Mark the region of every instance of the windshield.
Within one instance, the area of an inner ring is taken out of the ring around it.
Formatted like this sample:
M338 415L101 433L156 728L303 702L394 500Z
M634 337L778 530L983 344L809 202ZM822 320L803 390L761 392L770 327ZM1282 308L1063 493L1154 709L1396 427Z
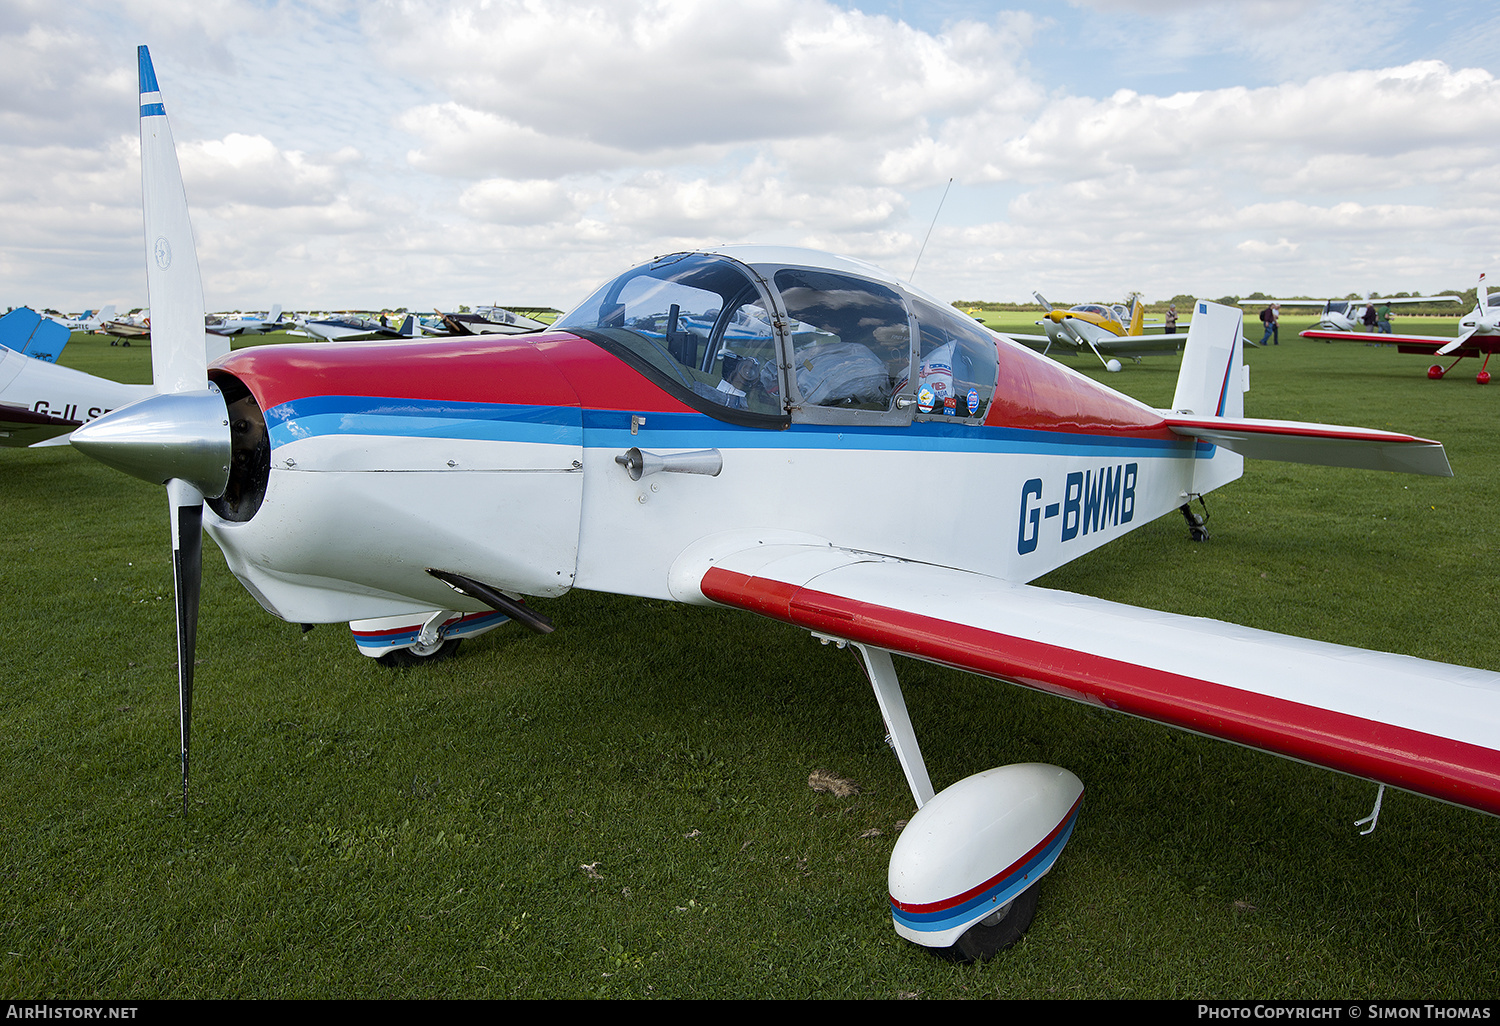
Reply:
M554 325L630 355L632 364L675 390L687 390L701 402L730 410L780 416L782 407L776 367L774 334L763 296L748 272L739 263L719 255L675 254L634 269L609 282Z

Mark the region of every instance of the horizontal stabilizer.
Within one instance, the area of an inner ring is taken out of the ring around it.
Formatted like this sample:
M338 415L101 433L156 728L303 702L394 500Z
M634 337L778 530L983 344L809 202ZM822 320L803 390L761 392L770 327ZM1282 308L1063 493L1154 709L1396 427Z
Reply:
M1271 420L1167 416L1167 424L1174 433L1217 444L1248 458L1449 477L1453 476L1442 445L1438 442L1407 435L1362 428Z

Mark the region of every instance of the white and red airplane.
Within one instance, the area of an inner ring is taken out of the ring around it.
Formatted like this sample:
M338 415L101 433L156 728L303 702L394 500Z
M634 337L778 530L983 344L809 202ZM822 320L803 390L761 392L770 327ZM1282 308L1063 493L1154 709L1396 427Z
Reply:
M994 768L935 791L906 710L891 655L934 661L1293 758L1492 813L1500 813L1500 674L1321 643L1037 588L1026 582L1241 475L1244 456L1449 475L1440 444L1391 432L1243 418L1241 312L1197 302L1172 410L1154 410L978 326L955 310L870 264L797 249L755 247L672 254L623 272L542 335L252 348L210 362L205 352L201 285L170 130L148 53L139 53L146 242L157 394L74 432L80 451L167 488L173 538L185 805L202 535L215 539L235 575L268 611L292 622L384 621L410 660L447 654L468 617L514 618L539 631L550 627L521 601L580 588L743 609L796 625L860 653L918 808L894 848L888 878L894 929L917 943L983 959L1017 938L1032 919L1038 888L1074 828L1084 785L1066 769L1035 764ZM904 486L941 480L942 502Z
M1489 358L1500 349L1500 294L1490 298L1485 281L1485 274L1481 272L1478 283L1476 308L1460 320L1460 331L1456 337L1370 333L1325 330L1322 325L1302 332L1302 337L1327 341L1357 341L1396 345L1399 353L1439 356L1458 355L1446 368L1437 363L1428 367L1427 376L1434 380L1441 379L1464 357L1484 357L1476 378L1478 384L1488 384L1491 379L1487 366ZM1455 297L1435 297L1445 299Z
M1239 305L1263 307L1273 305L1284 307L1320 307L1319 320L1313 329L1318 331L1347 333L1359 331L1366 308L1387 305L1445 302L1460 302L1459 297L1451 295L1382 298L1374 297L1362 300L1334 299L1323 300L1307 299L1275 299L1241 300Z

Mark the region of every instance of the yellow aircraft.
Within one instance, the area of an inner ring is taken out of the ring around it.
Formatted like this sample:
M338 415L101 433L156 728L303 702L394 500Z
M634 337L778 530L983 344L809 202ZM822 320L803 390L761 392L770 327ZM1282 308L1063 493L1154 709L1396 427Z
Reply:
M1146 335L1144 331L1144 308L1137 297L1128 308L1123 304L1082 304L1065 309L1052 306L1039 292L1033 294L1046 311L1044 319L1035 322L1044 328L1046 335L1007 335L1012 338L1046 354L1055 343L1077 350L1090 348L1109 372L1119 371L1121 365L1119 359L1105 359L1104 352L1129 356L1137 362L1145 355L1173 355L1179 351L1187 337L1187 331Z

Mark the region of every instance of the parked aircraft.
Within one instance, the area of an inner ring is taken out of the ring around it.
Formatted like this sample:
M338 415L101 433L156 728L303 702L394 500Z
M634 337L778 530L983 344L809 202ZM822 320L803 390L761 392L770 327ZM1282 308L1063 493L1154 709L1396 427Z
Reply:
M282 319L282 307L278 304L274 304L266 318L249 317L242 315L210 321L207 325L207 330L215 334L227 336L236 336L248 334L263 334L283 329L288 326Z
M444 313L437 311L443 325L451 335L521 334L546 330L546 324L502 308L492 307L479 307L475 313Z
M150 318L144 314L138 317L133 314L104 322L99 329L118 340L119 344L129 347L131 340L149 340L151 335ZM110 345L116 345L113 340Z
M1274 299L1240 300L1240 306L1263 307L1274 304L1284 307L1321 307L1320 318L1313 330L1328 332L1357 332L1361 329L1365 308L1373 303L1377 307L1387 304L1397 305L1418 303L1459 302L1459 297L1450 295L1439 296L1384 298L1372 298L1361 300L1332 299L1324 300L1292 299Z
M91 332L100 329L104 322L111 320L114 316L116 308L114 305L107 305L96 314L91 311L85 311L79 318L55 317L48 318L65 327L70 331L80 331Z
M342 315L324 318L297 318L297 328L288 334L303 334L327 341L369 341L373 340L420 337L422 333L420 322L414 315L408 314L399 328L391 327L374 319L352 315Z
M1041 589L1026 582L1241 476L1244 456L1449 475L1440 444L1392 432L1244 418L1241 311L1198 301L1171 410L1154 410L998 335L869 263L801 250L746 246L662 256L611 279L544 335L348 345L253 347L213 360L202 330L202 294L181 180L157 81L144 46L139 55L146 238L152 242L147 269L157 335L152 354L157 394L77 430L73 445L108 464L167 487L172 526L185 807L203 532L220 545L230 568L269 612L296 623L405 619L412 659L450 654L445 625L468 613L548 628L520 596L557 596L575 587L756 611L859 651L918 809L892 851L890 910L900 936L982 959L1015 939L1031 920L1038 888L1074 827L1084 787L1067 769L1031 764L990 769L935 792L905 707L892 653L945 664L1500 814L1500 674L1315 642Z
M1077 350L1088 348L1099 358L1109 372L1116 372L1122 367L1118 359L1105 359L1104 353L1129 356L1137 362L1145 355L1172 355L1180 350L1188 333L1144 334L1144 309L1137 298L1129 308L1123 304L1083 304L1066 309L1054 307L1039 293L1033 294L1046 311L1045 319L1035 322L1047 332L1044 336L1012 334L1008 336L1046 354L1055 343Z
M154 393L151 386L122 384L55 364L56 359L70 335L68 329L23 307L0 317L0 446L19 447L47 442L104 413Z
M1460 333L1455 337L1352 332L1327 330L1322 325L1302 332L1302 337L1327 341L1357 341L1396 345L1399 353L1439 356L1458 355L1446 368L1439 364L1430 365L1426 374L1432 380L1442 379L1462 358L1483 356L1483 362L1476 376L1476 383L1489 384L1491 376L1487 369L1488 360L1500 347L1500 293L1493 297L1488 296L1484 273L1479 276L1476 308L1460 320ZM1457 299L1457 297L1436 297L1440 299Z

